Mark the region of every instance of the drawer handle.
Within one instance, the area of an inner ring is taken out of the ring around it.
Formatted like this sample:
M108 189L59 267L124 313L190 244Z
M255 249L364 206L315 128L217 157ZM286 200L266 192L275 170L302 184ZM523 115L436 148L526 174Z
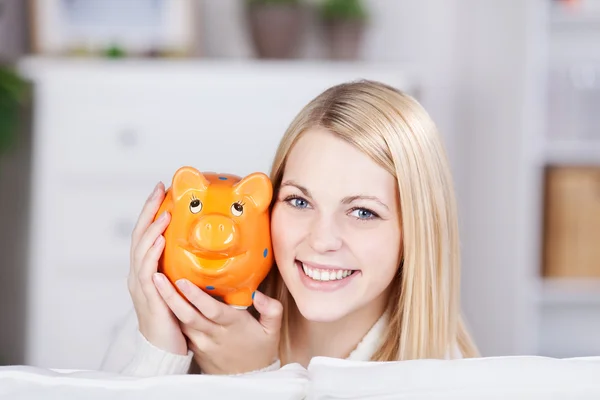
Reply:
M129 129L125 129L120 131L117 135L117 139L120 144L124 147L130 148L136 146L138 142L138 135L135 130Z

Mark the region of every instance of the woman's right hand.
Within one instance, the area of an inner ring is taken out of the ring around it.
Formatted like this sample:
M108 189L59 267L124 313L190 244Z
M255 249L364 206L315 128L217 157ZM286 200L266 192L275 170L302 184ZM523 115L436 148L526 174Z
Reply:
M154 283L154 279L158 279L163 275L157 275L158 263L164 248L165 239L163 233L170 221L170 215L166 212L154 222L154 218L165 196L165 189L163 184L159 182L144 205L132 234L132 240L130 250L130 270L128 278L128 289L133 302L138 321L140 333L153 345L165 351L176 354L186 355L188 351L187 341L181 330L178 320L159 294Z

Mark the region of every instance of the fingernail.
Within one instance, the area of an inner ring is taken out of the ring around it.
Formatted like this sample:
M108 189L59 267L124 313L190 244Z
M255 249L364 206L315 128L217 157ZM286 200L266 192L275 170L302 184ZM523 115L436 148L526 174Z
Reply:
M186 280L185 279L181 279L176 282L176 285L184 292L188 289L188 285Z
M159 219L161 222L166 220L167 216L167 211L163 211L159 217Z
M164 277L159 273L154 273L153 276L153 280L157 286L158 286L162 287L164 284Z
M164 236L160 235L155 241L154 245L157 246L157 247L162 245L165 239L164 240Z
M152 198L156 198L159 194L159 189L161 182L157 183L152 194Z
M264 297L256 297L257 291L254 291L252 295L252 299L255 304L261 306L264 301Z

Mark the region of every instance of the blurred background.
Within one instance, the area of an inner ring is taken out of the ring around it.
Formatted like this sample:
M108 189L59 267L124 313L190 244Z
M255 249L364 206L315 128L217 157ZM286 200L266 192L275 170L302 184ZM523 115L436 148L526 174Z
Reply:
M333 84L361 78L378 79L415 95L439 125L451 160L459 203L462 241L462 302L466 320L484 356L533 354L557 357L600 355L600 5L598 0L31 0L0 0L0 364L25 364L55 368L98 368L117 327L131 308L126 286L131 230L144 201L158 179L167 183L179 165L243 174L258 170L268 172L279 139L302 105Z

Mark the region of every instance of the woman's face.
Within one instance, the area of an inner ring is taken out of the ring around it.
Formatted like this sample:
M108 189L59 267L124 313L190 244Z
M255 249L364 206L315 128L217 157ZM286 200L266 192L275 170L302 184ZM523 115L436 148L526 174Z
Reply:
M283 176L282 183L272 213L271 225L274 256L283 279L303 316L310 321L336 321L364 307L381 308L386 302L387 289L397 272L400 258L401 237L397 185L394 177L355 147L323 129L313 129L304 133L290 152Z

